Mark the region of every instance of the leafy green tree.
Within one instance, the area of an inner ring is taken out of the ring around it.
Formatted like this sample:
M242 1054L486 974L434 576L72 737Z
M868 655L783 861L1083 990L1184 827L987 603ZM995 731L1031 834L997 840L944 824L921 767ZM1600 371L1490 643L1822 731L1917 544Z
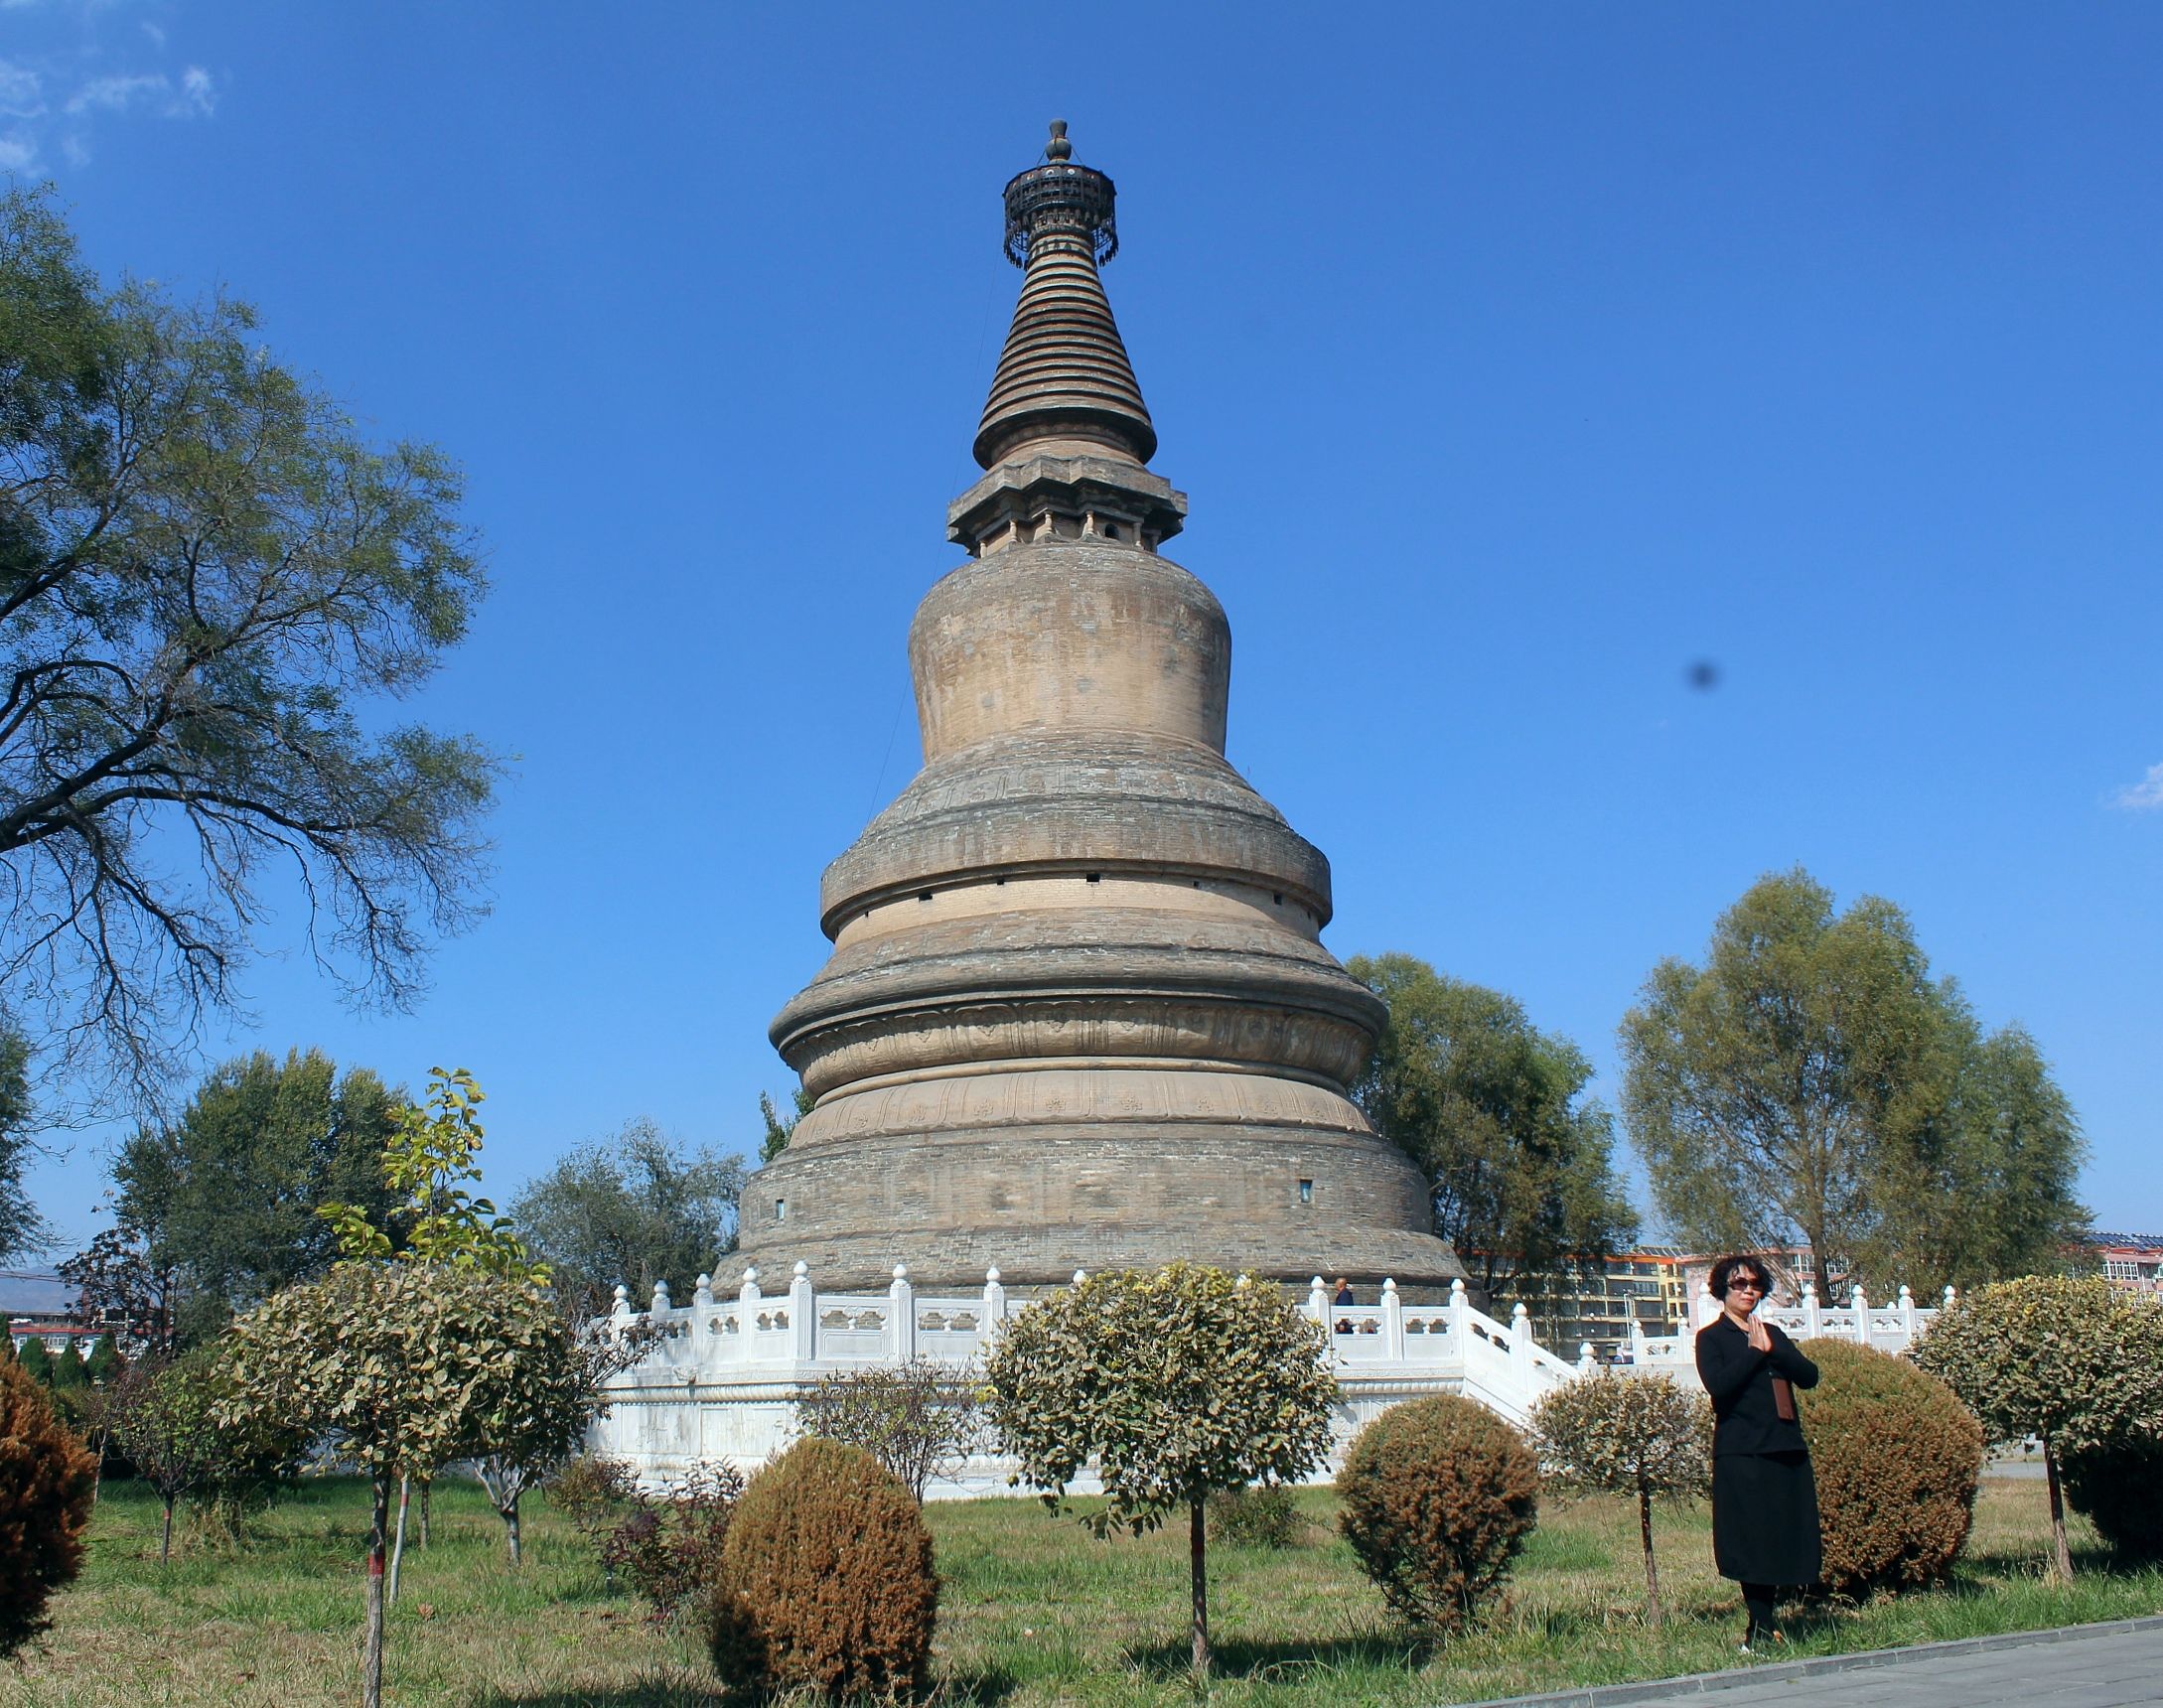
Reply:
M1972 1286L2010 1275L2060 1272L2079 1264L2090 1243L2091 1212L2077 1198L2078 1176L2088 1151L2077 1119L2033 1038L2016 1025L1985 1036L1958 992L1943 988L1941 1096L1924 1117L1894 1130L1876 1167L1871 1232L1856 1247L1863 1266L1889 1284L1903 1280L1921 1293Z
M1540 1292L1570 1257L1600 1257L1636 1237L1635 1215L1612 1166L1613 1117L1604 1106L1583 1096L1592 1066L1572 1043L1534 1029L1517 1002L1501 993L1447 977L1413 956L1394 953L1349 960L1347 968L1388 1004L1387 1027L1353 1094L1377 1132L1402 1148L1430 1182L1437 1232L1453 1241L1476 1283L1491 1294L1506 1273Z
M140 1477L162 1501L161 1564L169 1560L176 1506L184 1499L235 1526L245 1508L260 1501L287 1476L311 1443L307 1432L270 1413L255 1413L236 1423L221 1416L220 1409L235 1398L232 1378L214 1348L204 1348L164 1366L139 1361L124 1375L109 1402L109 1429Z
M2077 1127L2031 1041L2015 1031L1982 1040L1955 986L1935 982L1906 916L1890 902L1865 896L1839 914L1828 891L1801 869L1760 879L1716 924L1704 965L1662 960L1621 1025L1625 1115L1662 1215L1680 1239L1706 1249L1775 1249L1799 1238L1811 1248L1818 1291L1829 1295L1836 1267L1865 1262L1917 1287L1987 1274L2044 1251L2086 1221L2071 1194L2082 1154Z
M521 1435L536 1409L551 1402L565 1330L560 1314L528 1281L484 1266L425 1261L345 1261L322 1280L281 1292L233 1325L225 1346L235 1392L219 1406L219 1422L232 1428L274 1418L306 1430L369 1478L372 1495L367 1560L363 1684L367 1708L380 1705L385 1572L392 1493L402 1480L426 1476L457 1459L483 1457Z
M1913 1353L1918 1365L1943 1379L1977 1416L1992 1439L2007 1442L2036 1437L2043 1449L2051 1511L2055 1570L2070 1581L2073 1567L2065 1530L2062 1468L2065 1455L2105 1452L2136 1442L2163 1442L2163 1310L2125 1297L2101 1278L2028 1277L1974 1288L1937 1318Z
M207 1384L189 1379L197 1366L179 1362L158 1368L140 1362L113 1400L112 1432L141 1480L162 1501L160 1564L169 1562L176 1506L210 1479L218 1451L219 1425L212 1409L212 1396Z
M485 586L475 539L459 517L460 476L438 451L418 444L371 448L337 404L265 352L251 308L223 297L186 306L133 279L108 290L80 261L73 236L46 193L0 195L0 857L9 871L0 928L0 986L31 1006L58 1054L154 1092L207 1014L231 1005L271 870L282 863L313 906L310 950L358 998L402 1005L417 989L431 934L459 929L481 910L485 846L479 833L499 765L477 742L386 719L383 707L419 687L462 637Z
M689 1153L648 1118L629 1121L615 1137L574 1150L519 1192L510 1209L531 1245L549 1260L559 1292L596 1313L621 1281L641 1300L649 1296L655 1281L666 1280L675 1298L687 1299L698 1274L716 1272L722 1256L735 1248L737 1208L745 1175L741 1157L721 1157L705 1147Z
M809 1111L815 1100L800 1084L793 1093L792 1114L785 1118L779 1112L771 1093L761 1092L760 1103L764 1132L759 1155L760 1166L771 1163L787 1149L798 1120Z
M1534 1407L1531 1420L1534 1443L1544 1467L1558 1481L1581 1489L1633 1496L1637 1501L1650 1621L1658 1627L1663 1619L1654 1547L1653 1510L1656 1497L1686 1501L1709 1491L1713 1415L1702 1391L1688 1391L1660 1377L1604 1371L1553 1390Z
M41 1336L33 1334L23 1342L17 1352L17 1360L24 1372L44 1387L51 1389L53 1374L53 1359Z
M427 1103L401 1105L379 1159L381 1194L391 1208L384 1217L367 1202L330 1202L314 1212L333 1229L342 1257L363 1261L401 1260L476 1269L542 1287L550 1280L548 1265L534 1262L510 1216L498 1214L494 1203L467 1190L480 1184L481 1172L475 1160L486 1136L478 1111L486 1096L469 1070L431 1068ZM402 1238L393 1235L391 1222L402 1229Z
M148 1299L127 1296L165 1291L177 1306L176 1339L196 1344L219 1332L231 1315L296 1282L320 1277L339 1254L336 1233L316 1211L326 1200L352 1202L381 1219L393 1202L380 1174L383 1146L397 1130L402 1098L365 1068L340 1072L329 1057L313 1049L289 1052L282 1064L264 1052L230 1062L206 1076L176 1122L138 1130L122 1147L113 1164L116 1244L105 1256L140 1252L141 1266L100 1275L116 1294L107 1307L131 1311L147 1308Z
M112 1335L106 1334L98 1337L84 1364L91 1383L99 1385L110 1385L122 1372L126 1364L119 1353Z
M89 1377L86 1365L75 1343L72 1340L53 1360L50 1385L58 1392L63 1390L79 1391L89 1387Z
M506 1553L512 1568L522 1565L521 1503L523 1494L553 1476L579 1453L592 1419L605 1405L604 1385L608 1377L629 1364L632 1355L612 1337L592 1332L584 1314L566 1312L564 1298L553 1295L557 1330L545 1337L529 1327L523 1334L510 1388L487 1441L487 1451L474 1458L473 1471L505 1527Z
M38 1253L50 1244L53 1232L28 1196L22 1177L36 1146L29 1133L34 1112L29 1080L31 1053L28 1040L7 1016L0 1011L0 1263Z
M402 1107L380 1158L381 1181L404 1243L361 1203L329 1203L315 1212L334 1229L344 1258L362 1262L405 1261L483 1273L542 1288L551 1279L548 1266L533 1261L510 1216L499 1215L493 1202L467 1190L480 1184L481 1172L475 1159L486 1137L478 1111L486 1096L468 1069L431 1068L427 1103ZM396 1602L412 1483L423 1488L423 1541L433 1478L452 1457L409 1465L400 1473L395 1540L389 1562L388 1596ZM481 1456L503 1458L554 1452L543 1444L562 1432L555 1412L533 1417L527 1405L517 1438L488 1443ZM529 1341L507 1358L504 1375L539 1392L555 1379L534 1360L557 1351L575 1371L579 1359L569 1348ZM515 1540L516 1506L524 1479L507 1482L510 1510L504 1515Z
M1325 1332L1287 1305L1277 1290L1206 1266L1176 1263L1155 1272L1115 1271L1085 1278L1023 1309L998 1340L984 1366L986 1418L1020 1466L1019 1480L1042 1491L1055 1508L1082 1470L1094 1461L1108 1504L1086 1520L1099 1534L1116 1525L1141 1535L1184 1506L1189 1518L1193 1664L1199 1680L1210 1670L1206 1566L1206 1503L1212 1492L1303 1478L1324 1463L1330 1439L1330 1409L1338 1394Z

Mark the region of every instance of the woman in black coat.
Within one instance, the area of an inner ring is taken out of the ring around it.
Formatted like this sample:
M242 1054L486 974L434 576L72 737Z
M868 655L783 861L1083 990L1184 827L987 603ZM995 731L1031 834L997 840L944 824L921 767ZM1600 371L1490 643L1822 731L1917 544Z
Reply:
M1708 1288L1722 1302L1723 1313L1696 1335L1696 1365L1716 1416L1713 1455L1713 1523L1716 1570L1740 1584L1747 1614L1744 1653L1758 1638L1775 1638L1774 1604L1778 1587L1813 1585L1821 1574L1821 1541L1813 1477L1793 1391L1816 1385L1818 1371L1780 1329L1754 1316L1768 1289L1768 1270L1752 1256L1729 1256L1714 1264Z

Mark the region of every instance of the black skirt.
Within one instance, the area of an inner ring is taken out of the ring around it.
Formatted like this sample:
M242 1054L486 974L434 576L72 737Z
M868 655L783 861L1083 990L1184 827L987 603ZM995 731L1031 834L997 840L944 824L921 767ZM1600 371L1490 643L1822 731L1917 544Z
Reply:
M1713 1464L1713 1529L1716 1569L1721 1576L1738 1582L1779 1586L1808 1586L1819 1580L1822 1565L1819 1521L1812 1470L1806 1452L1791 1451L1772 1454L1733 1454L1716 1457Z

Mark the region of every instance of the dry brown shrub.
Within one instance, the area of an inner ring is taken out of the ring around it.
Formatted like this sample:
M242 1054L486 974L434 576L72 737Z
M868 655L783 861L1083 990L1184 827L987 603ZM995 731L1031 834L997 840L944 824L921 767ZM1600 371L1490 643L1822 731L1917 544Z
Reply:
M47 1626L43 1611L52 1593L72 1580L79 1569L93 1495L95 1461L81 1441L60 1422L46 1392L13 1357L0 1359L0 1654L9 1654Z
M755 1477L737 1504L722 1552L722 1574L708 1596L707 1633L716 1667L730 1682L783 1688L804 1686L837 1698L911 1696L926 1688L937 1599L932 1540L915 1497L865 1450L816 1437L802 1440Z
M1358 1434L1337 1480L1342 1529L1393 1612L1410 1622L1440 1631L1456 1630L1501 1585L1536 1521L1539 1478L1537 1459L1517 1431L1478 1403L1449 1394L1393 1406Z
M1823 1540L1824 1584L1839 1593L1856 1594L1943 1581L1969 1532L1984 1448L1981 1426L1946 1383L1904 1358L1845 1341L1818 1339L1803 1343L1802 1352L1819 1367L1820 1383L1802 1395L1801 1419L1814 1470Z

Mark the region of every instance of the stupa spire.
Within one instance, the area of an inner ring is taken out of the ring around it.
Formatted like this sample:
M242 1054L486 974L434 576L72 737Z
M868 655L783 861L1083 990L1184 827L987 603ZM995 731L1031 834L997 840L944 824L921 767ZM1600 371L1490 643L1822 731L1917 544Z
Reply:
M1082 442L1146 465L1156 448L1155 432L1097 272L1116 252L1115 187L1107 175L1074 163L1065 120L1054 120L1042 163L1016 176L1005 186L1005 248L1009 259L1026 270L1022 290L974 442L974 458L987 471L1041 443Z

